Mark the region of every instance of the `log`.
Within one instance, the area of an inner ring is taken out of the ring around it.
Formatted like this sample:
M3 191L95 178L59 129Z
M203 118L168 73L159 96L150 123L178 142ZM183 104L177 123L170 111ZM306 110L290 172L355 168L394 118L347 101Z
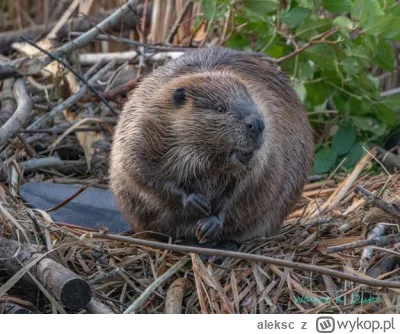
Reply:
M44 257L31 267L30 272L45 288L50 294L66 308L75 311L79 311L85 308L92 298L92 290L90 285L82 278L52 259ZM0 270L10 277L16 274L21 268L26 266L31 262L37 260L41 255L35 249L25 246L14 240L11 240L0 236ZM26 273L22 278L24 283L34 285L34 283Z
M0 33L0 54L9 54L12 50L11 45L15 42L20 41L20 37L22 36L29 39L34 40L39 36L45 35L51 31L58 22L53 22L53 23L28 27L23 29ZM116 9L112 9L89 17L79 17L68 20L56 34L57 40L63 40L69 38L69 34L71 31L78 32L85 32L87 31L113 13ZM112 31L117 33L121 32L121 28L125 31L134 29L137 25L137 21L135 16L127 14L118 22L112 27ZM143 5L137 5L137 17L141 19L143 11ZM146 22L149 24L151 20L151 6L149 6L146 15Z
M6 303L0 303L0 314L32 314L33 312L28 309L21 306L20 305L9 302L4 302Z

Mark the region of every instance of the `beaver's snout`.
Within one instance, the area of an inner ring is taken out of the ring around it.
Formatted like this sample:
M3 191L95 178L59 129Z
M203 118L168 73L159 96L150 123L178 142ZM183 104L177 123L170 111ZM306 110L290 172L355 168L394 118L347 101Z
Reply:
M258 113L252 113L249 115L245 117L244 121L246 128L246 130L251 139L255 142L254 143L255 148L259 148L261 143L263 133L265 128L265 124L263 120L259 114Z

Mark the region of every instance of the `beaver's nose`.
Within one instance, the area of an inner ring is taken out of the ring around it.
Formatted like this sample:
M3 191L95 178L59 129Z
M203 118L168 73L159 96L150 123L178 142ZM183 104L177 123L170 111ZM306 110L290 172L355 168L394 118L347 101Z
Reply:
M263 120L263 119L258 116L254 115L250 115L245 118L245 123L247 128L252 135L257 136L258 136L262 134L265 128L265 124Z

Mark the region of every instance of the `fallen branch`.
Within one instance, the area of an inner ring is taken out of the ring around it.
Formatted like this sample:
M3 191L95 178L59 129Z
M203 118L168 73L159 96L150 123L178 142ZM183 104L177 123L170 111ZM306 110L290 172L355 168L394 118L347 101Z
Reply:
M0 147L6 144L10 138L17 134L20 129L26 124L28 120L32 110L32 103L30 98L26 90L25 84L23 79L17 79L14 85L14 95L17 102L17 108L13 114L8 120L0 129Z
M92 291L90 285L83 279L71 271L55 261L46 257L42 257L30 270L31 274L44 286L47 291L67 308L73 310L80 310L86 307L92 296ZM27 266L42 255L34 250L24 246L18 242L0 236L0 261L1 267L8 275L13 276L19 272L23 268ZM29 276L25 274L24 279L31 284L35 284Z
M328 246L327 251L328 253L339 252L346 250L351 249L369 246L373 245L382 247L387 245L394 244L400 242L400 233L395 234L386 236L382 236L377 238L362 240L342 245L329 247Z
M65 161L57 157L46 157L44 158L38 158L30 159L26 161L19 164L20 167L23 173L30 173L39 169L55 169L59 170L64 168L68 168L72 169L76 168L80 169L85 168L86 170L86 163L83 161L78 160L78 161L71 160Z
M99 98L108 108L114 115L118 115L118 114L110 105L107 100L106 100L99 94L95 88L90 85L88 81L82 76L71 66L66 62L60 59L56 56L44 49L35 43L34 43L28 39L21 37L21 39L25 41L27 43L36 48L54 60L61 64L69 70L80 80L96 95L99 97Z
M56 26L59 21L48 24L44 24L26 27L27 28L4 32L0 33L0 54L6 54L12 50L11 45L15 42L19 40L21 36L31 39L35 39L38 36L45 36ZM72 31L85 33L94 26L93 25L100 23L116 10L112 9L92 16L80 16L71 19L64 23L59 31L57 31L55 38L59 40L64 40L70 37ZM131 30L136 28L138 23L135 15L125 15L111 27L111 30L120 33L122 28L125 31ZM136 9L138 14L137 17L141 17L144 9L142 5L138 5ZM151 19L151 5L146 12L147 19L146 22L150 23Z
M131 61L140 56L140 52L134 51L127 51L123 52L98 53L91 53L83 54L79 55L79 62L84 66L92 65L98 62L105 62L113 60L119 64L123 63L127 61ZM170 58L176 58L182 55L185 52L179 51L169 51L167 52L158 52L154 54L154 52L149 53L145 53L145 57L147 58L151 57L152 60L157 61L163 61Z
M240 252L229 251L216 249L202 248L171 244L154 241L115 235L106 233L88 233L87 236L92 238L96 238L114 240L131 244L145 246L160 249L165 249L177 252L203 254L209 256L215 256L230 257L249 261L253 261L271 264L282 267L318 273L318 274L331 276L350 281L362 284L373 286L400 289L400 282L395 282L372 279L357 276L315 265L303 264L290 261L282 260L270 257Z
M138 0L128 0L123 6L101 22L82 35L66 44L58 48L52 52L52 56L59 58L71 53L76 49L84 46L91 42L98 34L109 30L119 22L121 18L127 14L136 4ZM15 61L0 66L0 79L22 75L31 75L39 73L45 66L51 63L53 59L47 55L37 58L30 58L28 57L20 58Z
M356 185L354 191L355 193L360 195L365 199L366 203L370 204L380 209L393 216L393 217L400 218L400 209L396 204L388 202L375 195L359 185Z
M82 97L86 94L87 90L89 89L87 85L84 85L80 90L61 103L56 106L48 113L44 116L40 118L30 125L27 129L30 130L38 128L52 118L58 113L66 109L72 105ZM115 64L114 62L110 62L105 66L88 81L88 84L91 85L96 81L101 78L101 76L114 66Z

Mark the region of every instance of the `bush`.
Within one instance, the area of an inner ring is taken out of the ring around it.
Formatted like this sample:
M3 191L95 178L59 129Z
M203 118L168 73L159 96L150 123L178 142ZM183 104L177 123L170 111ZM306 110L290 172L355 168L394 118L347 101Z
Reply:
M255 51L262 52L273 58L289 76L292 84L310 113L310 120L319 136L317 140L314 173L326 173L345 157L344 167L352 167L359 159L363 152L362 146L374 142L380 143L390 130L399 123L395 108L400 104L400 98L396 96L382 98L379 89L379 76L384 72L394 72L395 59L393 41L400 41L400 5L394 0L251 0L230 1L226 0L196 0L202 2L204 15L211 26L219 22L217 34L221 35L228 15L231 24L222 43L228 47L245 51ZM335 123L337 130L336 134L329 128L330 135L323 135L327 123Z

